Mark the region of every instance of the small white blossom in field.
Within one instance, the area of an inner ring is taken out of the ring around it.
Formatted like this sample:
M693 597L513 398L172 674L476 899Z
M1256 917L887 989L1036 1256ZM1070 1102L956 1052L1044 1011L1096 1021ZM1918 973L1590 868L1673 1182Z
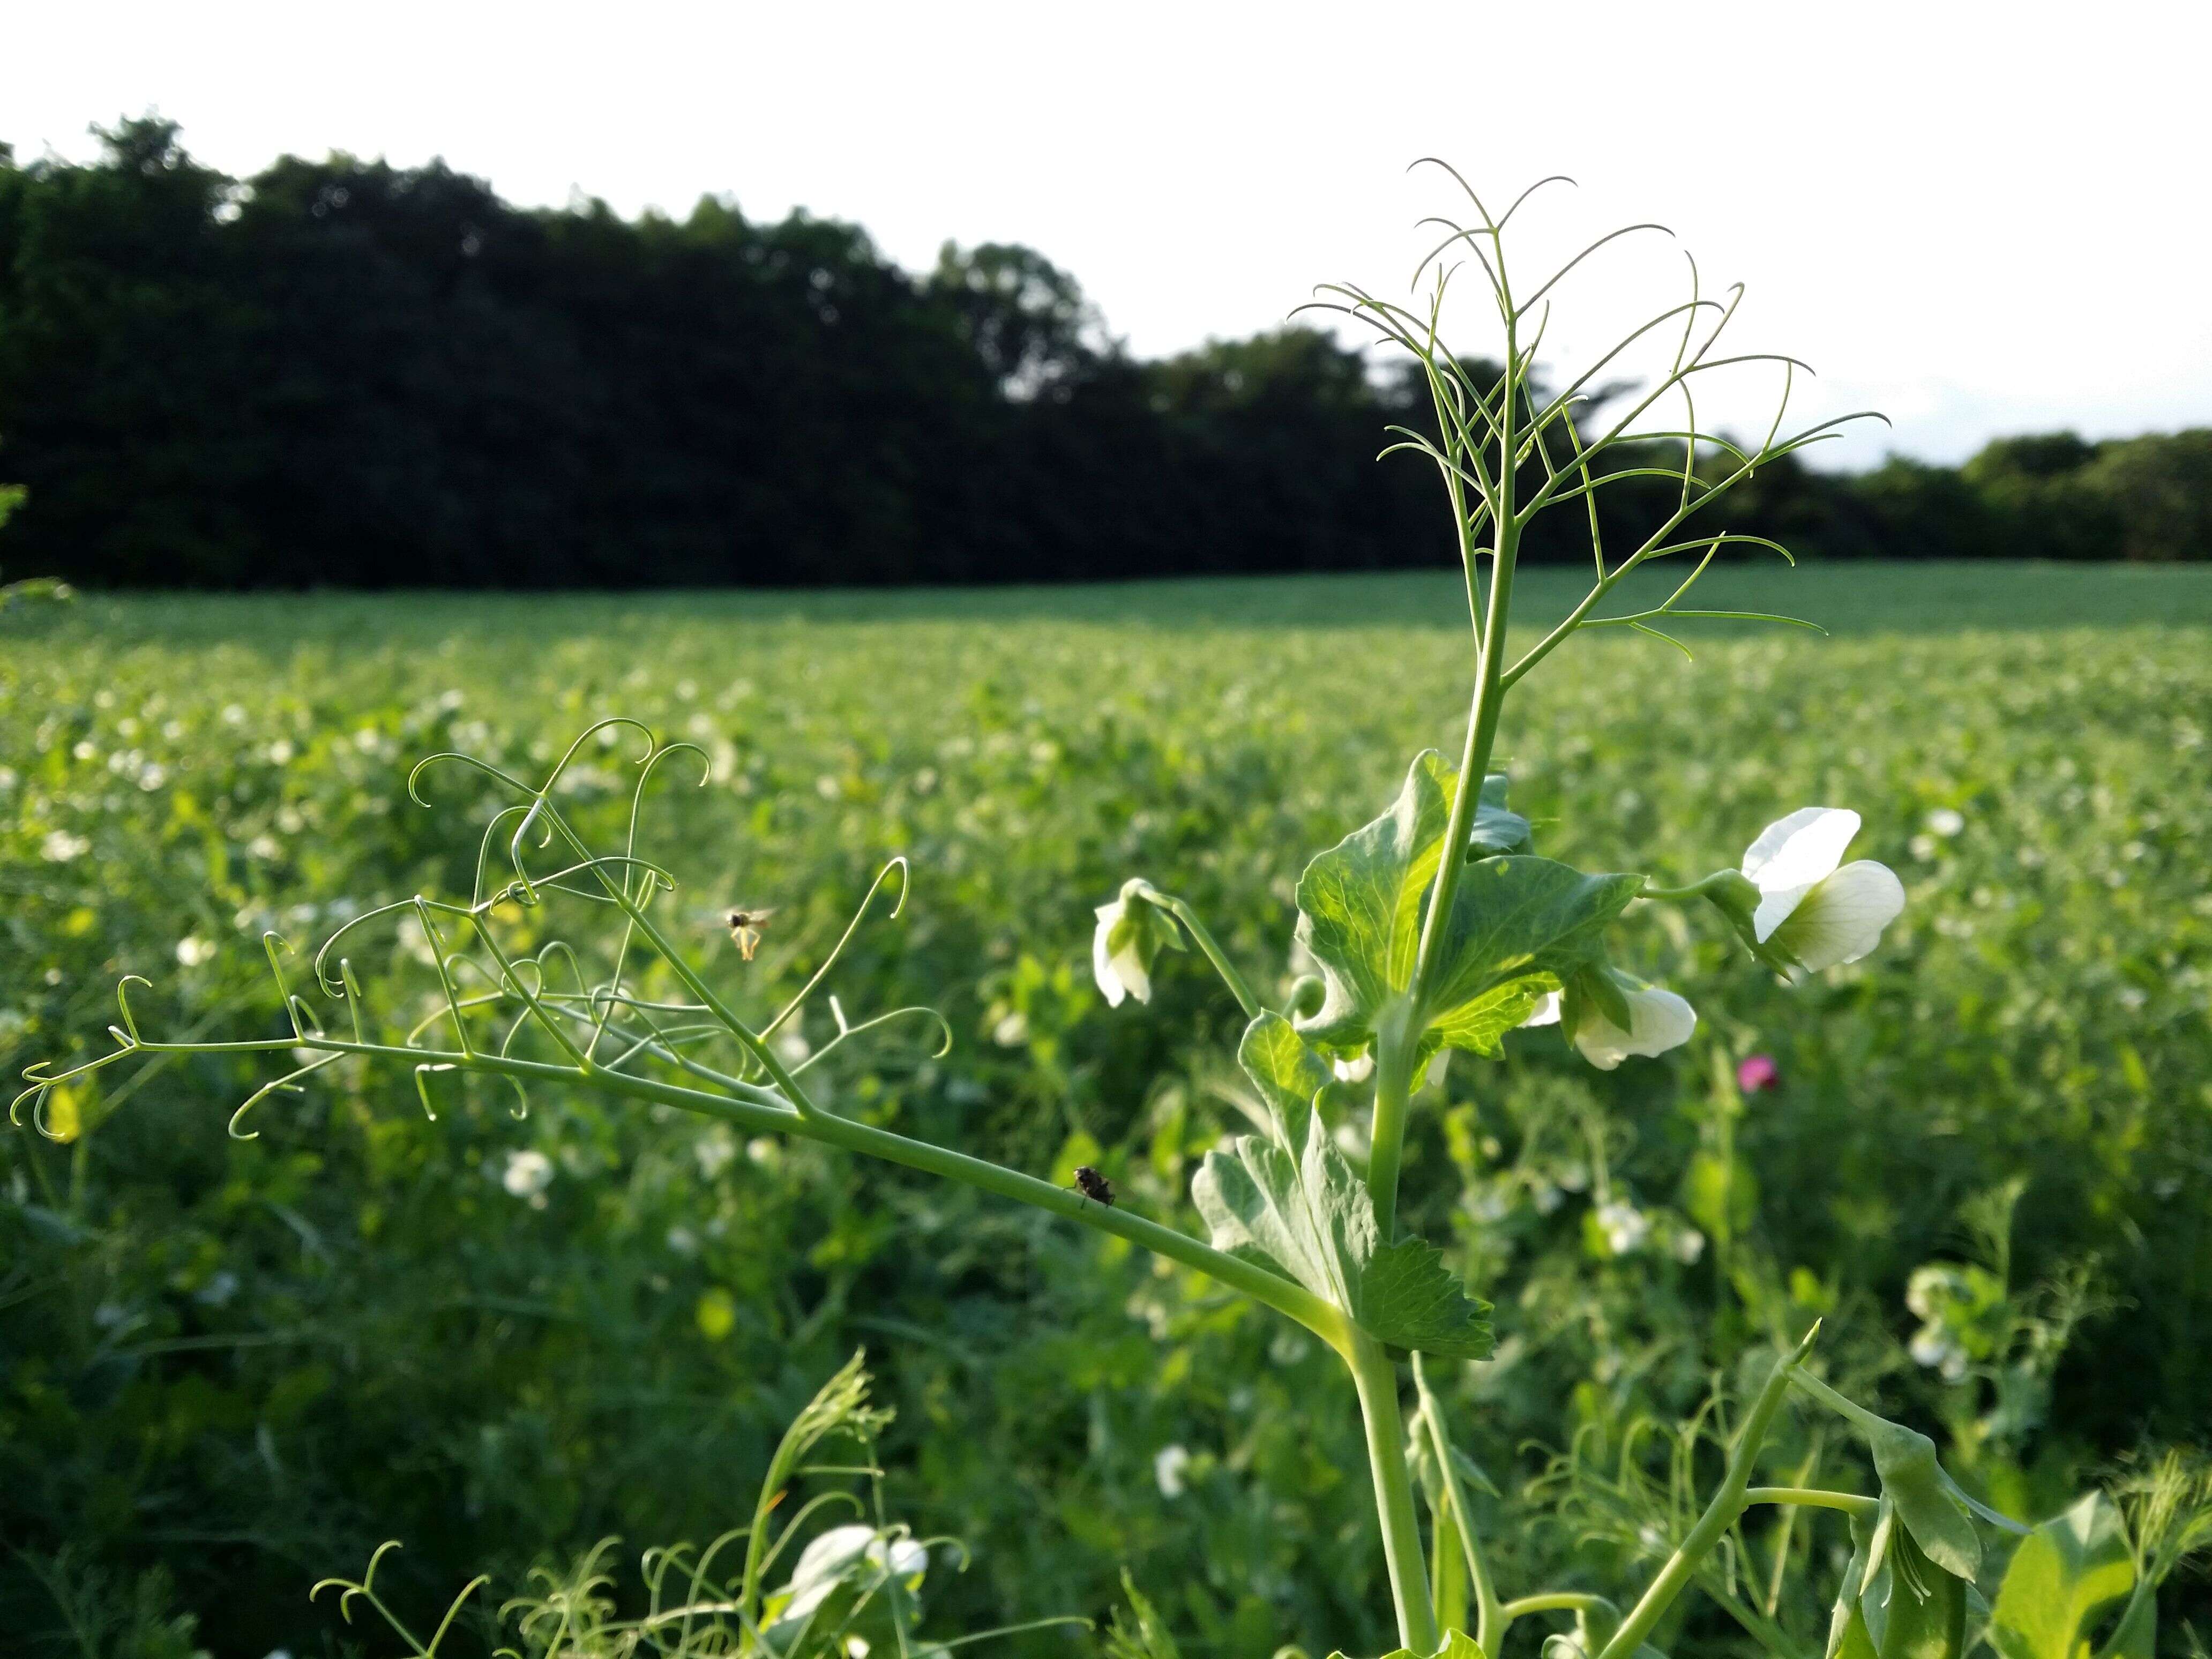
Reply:
M1954 837L1963 830L1966 821L1962 814L1953 808L1937 808L1928 814L1926 819L1926 828L1936 836L1947 838Z
M1869 860L1841 865L1842 854L1861 826L1860 816L1846 809L1803 808L1768 826L1746 852L1741 872L1761 895L1751 921L1755 939L1771 945L1797 965L1791 978L1859 959L1873 951L1887 925L1901 912L1905 900L1902 884L1887 866Z
M1687 1042L1696 1029L1697 1017L1692 1006L1679 994L1616 976L1630 1015L1630 1026L1625 1030L1613 1022L1592 1001L1585 1000L1571 1038L1587 1060L1600 1070L1613 1070L1629 1056L1655 1057ZM1563 1006L1560 993L1550 993L1523 1024L1524 1029L1559 1024Z
M266 751L267 758L271 763L280 766L288 764L294 757L296 751L293 744L288 739L280 738L270 744Z
M1964 1347L1947 1334L1933 1327L1925 1327L1912 1338L1908 1348L1909 1356L1917 1363L1925 1367L1936 1370L1946 1380L1956 1382L1965 1376L1968 1357Z
M1161 1449L1154 1458L1155 1481L1162 1496L1170 1498L1181 1497L1186 1490L1184 1474L1191 1460L1188 1449L1180 1444L1172 1444Z
M509 1152L501 1177L501 1185L511 1195L540 1202L556 1172L551 1160L541 1152L529 1149Z
M264 832L256 837L249 843L246 850L252 858L264 861L273 860L281 854L281 846L275 837Z
M196 967L211 959L216 952L213 942L196 935L190 935L178 941L174 950L176 959L184 967Z
M1702 1256L1707 1242L1704 1233L1694 1228L1685 1228L1676 1234L1673 1243L1673 1252L1678 1261L1686 1265L1694 1265Z
M56 830L46 835L40 844L41 856L48 861L59 863L70 861L80 856L90 848L89 838L63 830Z
M999 1020L993 1028L992 1039L996 1045L1004 1048L1018 1048L1028 1041L1029 1029L1026 1015L1019 1009L1010 1012Z
M1629 1203L1615 1200L1600 1206L1595 1214L1611 1252L1616 1255L1630 1255L1641 1249L1652 1231L1649 1217Z
M17 775L12 769L0 765L0 792L6 792L14 788L17 781Z

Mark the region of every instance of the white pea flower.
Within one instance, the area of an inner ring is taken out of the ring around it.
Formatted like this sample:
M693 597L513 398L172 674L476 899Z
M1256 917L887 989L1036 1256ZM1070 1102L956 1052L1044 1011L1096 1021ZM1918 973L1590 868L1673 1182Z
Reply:
M189 935L179 941L174 948L175 959L185 967L196 967L211 959L216 952L213 942L197 935Z
M1884 929L1902 911L1905 895L1899 878L1884 865L1868 860L1841 865L1842 854L1862 825L1859 815L1845 809L1803 808L1768 826L1747 851L1741 871L1760 895L1750 921L1754 939L1794 965L1791 979L1862 958L1875 947Z
M1595 1217L1613 1255L1626 1255L1640 1249L1652 1231L1650 1218L1627 1201L1613 1200L1598 1206Z
M1191 1460L1188 1449L1180 1444L1171 1444L1159 1450L1154 1460L1154 1469L1157 1486L1163 1497L1171 1498L1181 1497L1186 1489L1184 1474Z
M853 1580L866 1585L884 1575L911 1586L927 1569L927 1548L910 1538L883 1539L873 1528L855 1523L830 1528L809 1542L795 1565L791 1580L779 1594L789 1597L777 1616L777 1625L787 1629L812 1614L839 1587Z
M555 1170L550 1159L543 1152L534 1150L520 1150L508 1154L501 1177L501 1183L507 1192L519 1198L535 1199L542 1195L553 1179Z
M1152 991L1150 969L1159 948L1182 949L1182 940L1173 923L1146 897L1146 884L1134 878L1125 884L1115 901L1096 908L1097 922L1093 942L1093 975L1109 1006L1118 1007L1131 994L1140 1002L1149 1002Z
M1574 1018L1569 1034L1575 1046L1592 1065L1606 1072L1614 1069L1630 1055L1653 1057L1686 1042L1696 1029L1697 1017L1691 1005L1677 994L1649 986L1618 972L1608 972L1631 1017L1626 1030L1603 1012L1595 998L1579 994L1575 999ZM1525 1029L1561 1024L1566 1006L1561 993L1548 993L1522 1024Z
M68 862L78 857L89 849L90 844L88 838L64 830L56 830L46 834L40 844L41 856L49 862Z

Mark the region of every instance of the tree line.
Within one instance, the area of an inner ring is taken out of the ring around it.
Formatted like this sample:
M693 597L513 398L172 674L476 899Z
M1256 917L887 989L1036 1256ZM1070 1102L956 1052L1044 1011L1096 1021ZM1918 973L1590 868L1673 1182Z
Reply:
M1048 581L1181 574L1403 568L1453 562L1431 477L1416 462L1373 460L1389 424L1425 425L1428 397L1415 378L1297 325L1146 362L1118 345L1072 275L1018 245L947 246L927 274L898 268L857 227L804 214L755 223L726 198L705 198L684 217L622 217L596 200L562 210L521 210L447 167L286 157L243 182L196 162L170 122L145 118L106 131L96 161L21 162L0 145L0 479L27 491L0 543L7 572L108 586L537 587ZM1814 556L2189 559L2212 556L2212 429L2093 444L2069 434L2001 440L1958 469L1896 459L1861 475L1826 474L1787 461L1764 469L1711 526L1772 537ZM1623 480L1599 499L1627 522L1645 481ZM1586 559L1565 526L1527 557Z

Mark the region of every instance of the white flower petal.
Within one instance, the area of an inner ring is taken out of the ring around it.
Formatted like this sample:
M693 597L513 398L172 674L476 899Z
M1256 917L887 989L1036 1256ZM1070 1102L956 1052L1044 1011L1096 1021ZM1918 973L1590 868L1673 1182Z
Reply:
M1776 945L1797 960L1808 973L1861 959L1875 947L1885 927L1901 912L1906 897L1899 879L1885 866L1869 860L1844 866L1809 890L1772 937Z
M1753 915L1754 936L1763 944L1792 913L1809 890L1835 870L1863 822L1857 813L1845 809L1812 807L1799 810L1768 826L1747 849L1741 866L1743 874L1760 890L1763 897Z
M1340 1081L1349 1084L1363 1083L1374 1072L1375 1058L1370 1048L1349 1060L1340 1058L1333 1060L1332 1066L1334 1076Z
M1521 1023L1521 1030L1556 1025L1561 1018L1561 994L1556 990L1545 994L1530 1015Z
M1585 1010L1573 1040L1586 1059L1601 1070L1613 1070L1628 1055L1655 1056L1687 1042L1696 1028L1697 1018L1690 1004L1674 993L1647 988L1626 991L1631 1018L1631 1030L1623 1032L1594 1007Z
M1123 902L1118 900L1096 908L1097 924L1094 933L1093 950L1094 976L1109 1006L1119 1007L1127 991L1116 968L1110 949L1112 933L1121 920L1124 911Z
M1151 989L1148 967L1139 947L1135 929L1132 929L1127 940L1109 958L1109 967L1121 985L1141 1003L1149 1003Z

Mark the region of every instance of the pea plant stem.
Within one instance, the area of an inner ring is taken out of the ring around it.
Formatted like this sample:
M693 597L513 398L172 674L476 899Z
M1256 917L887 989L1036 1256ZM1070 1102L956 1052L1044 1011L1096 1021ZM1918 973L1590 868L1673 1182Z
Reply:
M1406 1433L1400 1404L1398 1371L1381 1344L1355 1328L1345 1353L1360 1405L1383 1541L1385 1561L1401 1644L1418 1656L1434 1653L1440 1644L1405 1449Z
M1750 1474L1790 1386L1796 1364L1808 1352L1819 1328L1817 1322L1794 1353L1777 1364L1756 1398L1739 1432L1722 1482L1700 1517L1598 1656L1598 1659L1622 1659L1636 1650L1694 1575L1699 1565L1740 1517L1748 1499Z
M594 1066L591 1070L481 1053L440 1052L312 1036L283 1045L337 1054L356 1054L507 1076L522 1081L566 1083L718 1117L756 1133L791 1134L908 1167L1079 1221L1202 1273L1297 1322L1340 1352L1346 1349L1353 1332L1340 1310L1286 1279L1115 1205L1103 1205L1063 1187L974 1158L821 1110L802 1115L771 1090L727 1079L726 1092L712 1092Z
M1159 891L1146 883L1142 889L1143 896L1152 904L1175 918L1190 935L1237 999L1247 1019L1258 1017L1262 1006L1241 973L1234 965L1187 901L1176 896Z

